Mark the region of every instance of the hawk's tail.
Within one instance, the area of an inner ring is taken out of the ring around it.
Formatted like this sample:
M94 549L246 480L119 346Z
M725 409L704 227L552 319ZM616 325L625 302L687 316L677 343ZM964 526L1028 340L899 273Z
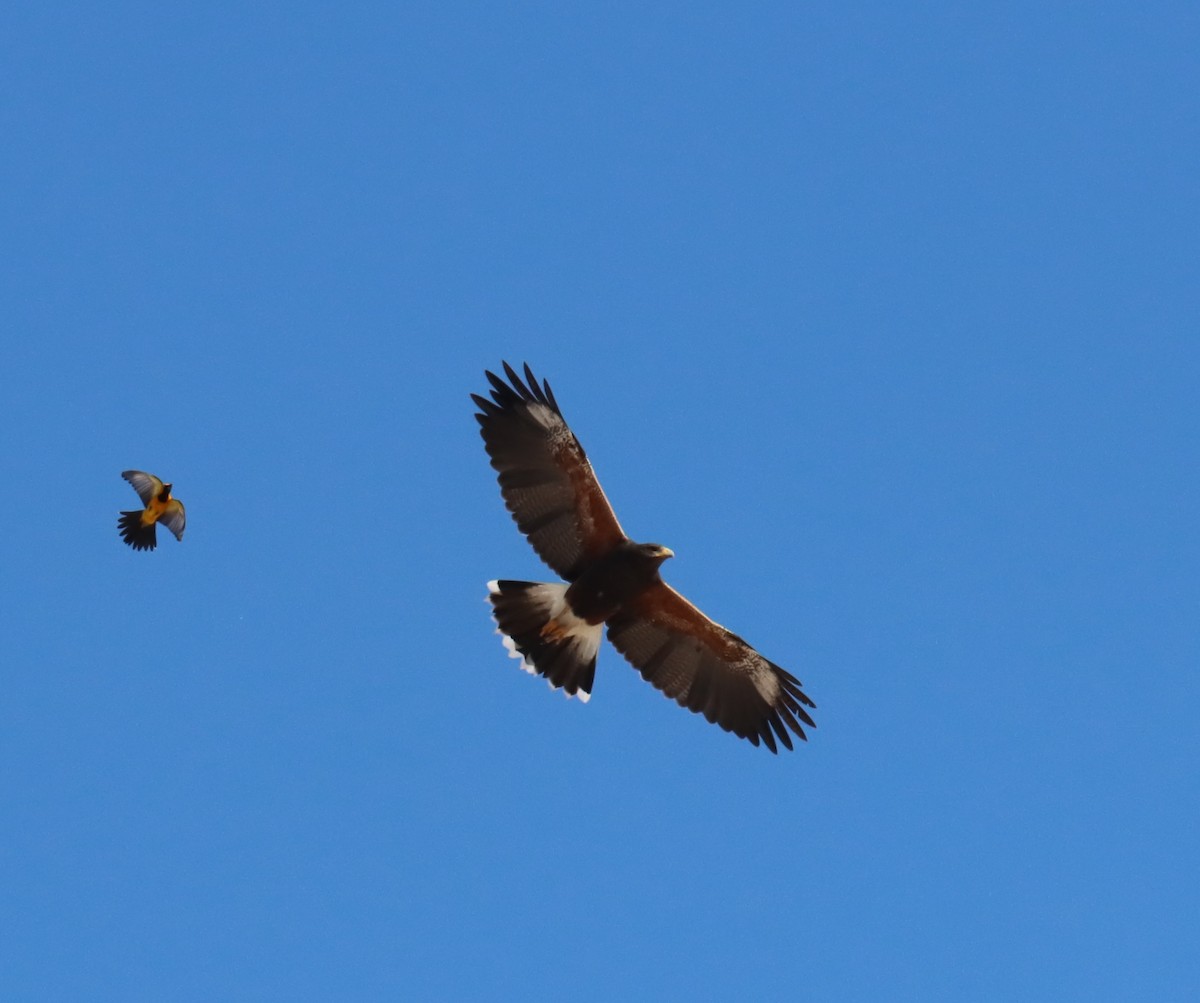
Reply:
M135 550L153 550L156 546L156 528L153 522L147 525L142 523L143 510L121 512L118 525L122 539Z
M500 580L488 582L490 604L505 645L512 657L521 659L523 668L528 672L546 677L552 688L562 688L568 696L579 696L585 703L591 695L597 655L603 628L601 624L593 625L576 616L566 603L567 585Z

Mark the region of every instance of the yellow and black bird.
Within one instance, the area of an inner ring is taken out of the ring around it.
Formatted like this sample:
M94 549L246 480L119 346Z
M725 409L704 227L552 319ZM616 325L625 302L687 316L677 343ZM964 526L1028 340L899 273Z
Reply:
M172 484L164 484L158 477L142 471L126 470L120 475L133 486L146 508L140 510L120 512L118 526L123 540L135 550L153 550L156 546L156 524L161 522L181 542L186 520L184 506L179 500L171 497Z

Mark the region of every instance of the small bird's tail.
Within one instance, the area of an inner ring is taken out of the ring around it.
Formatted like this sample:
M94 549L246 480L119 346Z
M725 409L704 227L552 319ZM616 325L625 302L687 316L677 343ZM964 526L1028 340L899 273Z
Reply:
M121 512L118 525L122 539L135 550L154 550L156 546L156 523L142 524L143 510Z
M593 625L575 615L565 601L568 585L501 580L487 583L494 618L512 657L521 659L524 670L545 677L553 689L562 688L568 696L579 696L584 703L589 699L593 684L597 654L603 630L602 624Z

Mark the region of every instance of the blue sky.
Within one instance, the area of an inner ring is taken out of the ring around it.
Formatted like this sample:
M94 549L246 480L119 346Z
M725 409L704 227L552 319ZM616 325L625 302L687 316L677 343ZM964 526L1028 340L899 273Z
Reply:
M0 989L7 998L127 1000L475 998L1192 999L1200 979L1200 761L1196 408L1200 147L1194 4L896 4L110 5L7 8L0 26L0 292L6 413L0 726ZM569 702L514 668L486 616L488 578L549 578L504 511L467 399L501 360L528 361L550 381L628 533L675 549L667 580L805 682L819 727L795 753L772 757L677 709L605 646L592 703ZM136 500L118 473L134 466L173 480L190 516L186 538L141 555L120 544L115 517Z

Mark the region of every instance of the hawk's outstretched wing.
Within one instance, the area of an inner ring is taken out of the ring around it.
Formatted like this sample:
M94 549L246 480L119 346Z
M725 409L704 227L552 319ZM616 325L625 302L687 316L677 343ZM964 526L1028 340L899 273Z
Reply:
M793 748L789 730L806 741L803 725L816 726L804 708L816 706L802 691L800 681L764 657L741 638L716 623L667 585L659 581L632 601L608 621L608 639L647 680L678 703L758 746L760 739L772 752L776 752L776 737L789 749Z
M573 581L586 561L609 551L626 538L596 478L584 450L564 420L547 382L539 384L527 364L523 380L507 362L503 364L508 383L489 371L485 374L492 385L491 400L471 394L480 412L476 415L491 463L497 471L504 502L540 557L565 580Z

